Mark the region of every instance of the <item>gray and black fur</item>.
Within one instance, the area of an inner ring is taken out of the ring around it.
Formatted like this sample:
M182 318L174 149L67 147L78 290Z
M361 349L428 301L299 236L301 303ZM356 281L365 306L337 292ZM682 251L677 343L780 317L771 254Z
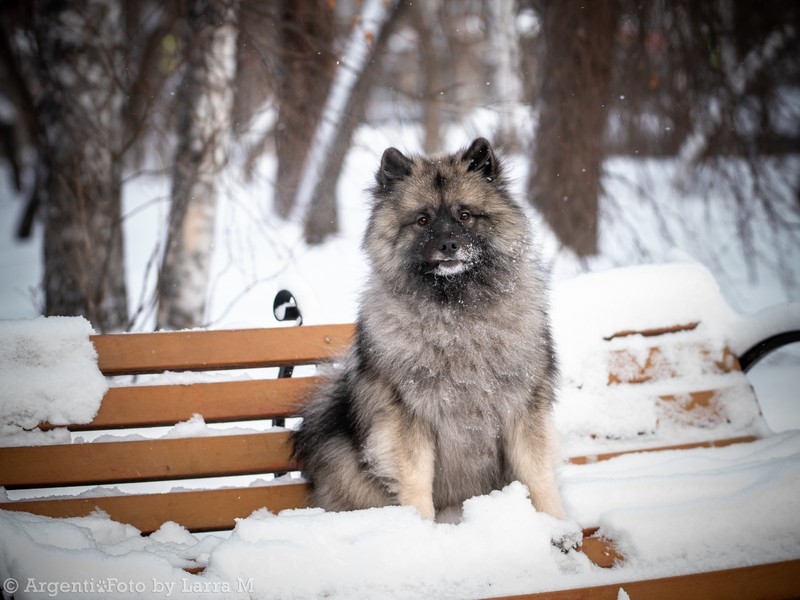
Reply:
M361 303L354 344L342 364L302 410L303 423L294 436L295 451L310 485L312 504L332 511L398 504L413 504L425 518L433 518L437 512L518 480L529 486L535 507L563 519L554 472L551 413L557 370L549 328L546 287L531 251L531 235L525 214L509 193L501 165L487 140L477 138L467 149L451 155L407 157L392 147L384 152L373 189L374 205L363 244L372 272Z

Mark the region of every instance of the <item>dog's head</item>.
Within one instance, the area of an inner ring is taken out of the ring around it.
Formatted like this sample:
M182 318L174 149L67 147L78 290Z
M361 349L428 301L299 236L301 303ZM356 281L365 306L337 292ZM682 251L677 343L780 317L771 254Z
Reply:
M407 156L394 148L387 149L383 154L373 190L375 202L363 246L373 267L399 291L401 284L425 287L450 296L470 285L484 285L497 279L501 272L514 271L514 265L525 253L528 243L527 219L507 191L501 164L488 141L479 137L465 150L454 154L428 157Z

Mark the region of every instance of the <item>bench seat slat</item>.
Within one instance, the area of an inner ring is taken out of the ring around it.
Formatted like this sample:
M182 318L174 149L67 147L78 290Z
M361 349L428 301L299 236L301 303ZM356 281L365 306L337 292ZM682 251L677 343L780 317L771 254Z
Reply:
M640 353L625 349L612 350L609 355L608 372L608 385L645 383L679 377L684 368L682 364L664 352L670 347L655 345L648 348L645 356L640 356ZM721 351L712 349L700 343L688 343L679 347L684 353L693 355L696 363L708 374L723 374L741 370L738 360L730 348L725 347Z
M237 518L247 517L254 511L265 508L274 513L287 509L304 508L308 506L308 492L306 483L293 483L254 487L183 491L164 493L127 495L90 498L64 498L14 501L0 505L3 509L26 512L55 518L86 517L98 509L104 511L113 520L133 525L143 533L148 534L158 529L165 521L174 520L193 532L218 531L233 529ZM582 550L596 565L610 567L621 558L609 541L595 536L596 529L587 529L583 531L584 538Z
M87 516L97 509L103 510L114 520L132 525L144 533L151 533L167 521L176 521L193 532L223 530L234 528L236 518L244 518L263 506L275 513L285 509L307 507L307 486L303 483L290 483L255 487L199 490L146 494L137 494L88 498L66 498L16 501L0 504L1 509L21 511L57 518Z
M237 518L245 517L262 508L277 513L286 509L304 508L308 506L308 489L304 482L252 487L242 487L113 496L23 500L0 504L1 509L26 512L56 518L86 517L99 508L114 520L132 525L147 535L158 529L164 522L174 520L193 532L218 531L233 529ZM596 529L585 529L582 550L594 563L604 567L610 567L621 558L608 540L595 536Z
M504 596L502 600L618 600L621 587L632 598L644 598L648 600L705 600L713 598L796 598L800 596L800 559L662 578L618 583L583 588L509 596Z
M266 380L234 381L185 385L164 385L110 388L106 394L96 417L91 423L70 425L69 429L74 431L171 425L190 419L196 413L201 414L207 423L284 417L294 415L312 387L321 380L316 377Z
M354 328L351 324L271 329L254 329L203 331L181 331L157 333L94 335L91 339L97 351L99 368L105 375L117 375L151 373L169 370L183 371L214 370L269 367L318 363L342 354L350 343Z
M169 439L127 441L45 446L0 448L0 481L9 489L25 487L49 487L63 485L83 485L222 476L297 470L292 458L288 431L262 433Z
M688 323L673 325L669 325L658 327L654 327L643 329L635 329L621 330L603 338L606 342L614 339L632 336L655 337L671 333L676 333L695 330L700 325L699 321L688 322Z
M680 450L685 450L697 448L720 448L736 444L747 443L757 440L756 436L741 436L743 437L728 438L670 445L662 445L658 446L604 453L587 456L574 456L567 459L570 464L588 464L607 460L628 454Z

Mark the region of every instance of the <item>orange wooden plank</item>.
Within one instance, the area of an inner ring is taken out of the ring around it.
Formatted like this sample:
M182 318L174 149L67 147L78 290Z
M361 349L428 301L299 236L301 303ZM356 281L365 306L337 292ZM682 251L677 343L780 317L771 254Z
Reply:
M697 448L702 448L723 447L735 444L755 441L757 438L753 436L744 436L742 437L730 438L672 445L661 446L649 448L640 448L616 452L602 453L595 455L571 457L567 459L570 464L585 464L597 462L628 454L674 450L683 450Z
M0 485L7 488L46 487L65 485L90 485L108 483L218 476L295 470L297 466L292 462L289 432L270 432L266 433L189 438L110 442L45 446L0 448Z
M636 335L640 335L644 337L652 337L670 333L674 333L695 330L700 322L692 322L690 323L659 327L640 330L625 330L617 332L602 339L609 341L613 339Z
M194 532L232 529L235 524L235 519L249 516L253 511L264 507L273 512L291 508L301 508L307 506L307 489L304 483L294 483L252 487L113 496L90 498L66 498L16 501L0 504L3 510L22 511L57 518L87 516L97 509L105 511L113 520L133 525L145 534L154 531L167 521L175 521Z
M748 600L787 599L800 598L800 559L780 562L663 578L620 583L576 589L507 596L502 600L618 600L621 587L632 600Z
M691 412L697 410L710 410L718 411L720 407L718 400L719 390L703 390L684 393L663 395L659 396L660 399L668 402L677 404L681 409L687 412Z
M597 535L598 528L588 528L583 530L583 541L580 550L595 564L603 568L610 568L623 561L624 559L623 555L618 552L613 541Z
M72 424L67 427L73 431L171 425L189 419L196 413L201 414L207 423L284 417L296 415L298 410L307 400L312 389L322 381L318 376L297 378L199 383L188 385L169 385L114 387L109 389L94 420L87 424ZM681 403L682 410L710 409L719 390L703 390L679 395L661 395L662 400ZM44 423L41 429L52 429L51 425Z
M118 428L171 425L189 419L196 413L201 414L207 423L257 419L267 419L294 415L307 398L310 391L321 380L316 377L265 380L238 381L176 385L143 386L110 388L106 394L96 417L91 423L70 425L69 430L78 431Z
M266 432L268 433L171 439L91 443L85 444L0 448L0 485L8 488L43 487L63 485L85 485L107 483L171 479L296 470L300 467L292 461L289 432ZM590 456L576 456L568 459L571 464L583 464L605 460L630 453L688 449L702 447L718 447L753 441L753 436L742 437L606 453Z
M98 353L98 366L105 375L139 374L170 370L187 371L266 367L317 363L342 354L352 341L353 325L332 325L236 330L203 330L150 333L95 335L91 338Z
M647 355L642 361L638 354L625 348L613 350L609 353L608 376L608 385L645 383L652 381L669 379L680 376L682 365L670 359L661 347L653 346L647 349ZM691 343L681 347L688 353L693 353L694 358L708 374L722 374L741 370L735 354L728 348L724 348L721 353L717 351L712 351L703 344Z

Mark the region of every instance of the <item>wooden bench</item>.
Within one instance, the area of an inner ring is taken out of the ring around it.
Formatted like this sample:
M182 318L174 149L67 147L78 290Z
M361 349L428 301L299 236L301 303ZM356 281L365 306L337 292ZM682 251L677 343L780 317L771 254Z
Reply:
M202 415L206 423L250 423L261 432L168 439L142 439L0 449L0 484L15 496L45 493L62 497L13 499L0 505L3 510L24 511L52 517L85 516L100 508L114 520L133 525L145 534L155 531L166 521L176 521L194 533L232 529L236 520L264 507L274 512L306 505L306 486L296 479L251 486L222 487L211 478L245 475L264 477L298 470L299 466L292 461L288 430L270 427L269 420L291 418L317 381L316 375L278 378L276 369L317 364L342 354L354 333L351 324L236 330L103 335L92 336L101 372L110 378L175 371L214 372L248 369L270 369L255 379L225 379L181 385L140 384L137 380L112 384L95 419L90 424L69 426L71 432L140 431L171 425ZM608 338L608 387L636 386L678 375L668 349L688 338L698 361L713 373L740 372L741 365L730 349L710 349L692 338L696 322L640 332L621 332ZM800 559L788 562L625 584L625 589L652 598L705 598L710 591L731 597L792 597L800 595ZM723 445L752 440L753 435L728 438L685 441L569 457L575 463L599 460L633 450ZM606 567L621 559L610 541L597 538L593 529L586 529L583 551L597 564ZM68 497L79 486L117 486L140 482L161 483L162 489L112 495ZM719 399L714 388L680 394L682 411L712 410ZM618 585L582 589L580 598L616 598ZM170 491L183 481L203 478L208 489ZM626 340L646 338L649 351L627 352ZM529 596L539 598L575 598L576 590ZM796 332L780 342L798 340ZM199 564L189 571L199 573L204 567Z

